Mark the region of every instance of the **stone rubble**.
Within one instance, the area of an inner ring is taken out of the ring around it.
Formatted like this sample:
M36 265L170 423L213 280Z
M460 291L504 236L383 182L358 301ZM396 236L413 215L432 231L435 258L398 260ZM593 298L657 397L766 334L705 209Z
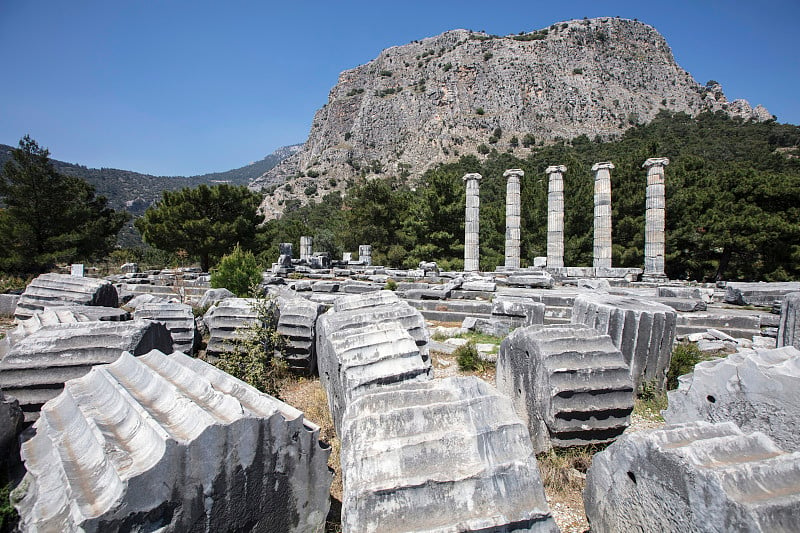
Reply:
M0 362L0 388L17 398L25 414L26 422L36 419L42 405L59 394L67 380L83 376L95 365L109 363L116 360L124 350L138 356L155 349L170 352L173 342L168 331L161 323L145 320L133 320L124 322L89 322L63 323L46 326L19 340Z
M95 367L88 375L67 382L62 393L43 407L41 418L34 424L35 434L23 444L22 453L28 473L15 494L23 531L235 531L322 532L329 507L329 492L332 476L326 465L331 450L318 445L318 427L303 420L302 413L201 361L179 353L168 355L154 351L136 358L127 352L111 364Z
M502 342L496 368L497 389L511 398L514 409L529 429L534 449L537 453L556 447L578 446L612 442L629 426L634 398L633 383L626 363L608 335L600 334L591 327L580 324L533 326L516 329Z
M605 533L635 531L668 533L742 531L795 532L800 521L800 453L783 451L761 432L745 433L731 422L717 423L695 422L667 427L663 429L626 434L605 450L595 455L587 474L584 502L592 532Z
M102 306L116 308L119 303L117 290L109 281L94 278L82 277L53 273L47 273L39 276L30 283L20 297L15 313L16 318L22 320L29 318L37 311L43 310L46 306L69 305L75 305Z
M342 441L341 456L343 476L342 527L343 532L468 531L517 531L554 532L559 531L551 515L526 427L514 413L509 400L486 383L474 377L460 377L425 383L409 383L362 396L347 406L341 431Z
M724 358L701 362L695 365L693 373L680 377L678 390L668 391L668 409L662 414L668 425L699 420L713 422L732 421L745 432L760 431L767 435L782 449L789 451L800 451L800 398L797 392L800 387L800 351L792 346L771 350L746 350L729 355Z

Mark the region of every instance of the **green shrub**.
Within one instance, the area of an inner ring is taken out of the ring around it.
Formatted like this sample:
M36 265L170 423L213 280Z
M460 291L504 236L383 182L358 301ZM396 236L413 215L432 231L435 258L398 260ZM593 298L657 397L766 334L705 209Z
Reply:
M211 287L216 288L226 288L240 297L245 297L251 293L253 287L258 285L262 280L262 269L258 264L254 255L249 251L245 251L237 244L231 253L223 257L215 270L211 273Z
M443 70L446 72L452 69L452 63L448 62L442 66Z
M10 501L11 483L6 477L5 472L0 472L0 532L8 532L15 531L19 520L19 516Z
M484 115L485 113L484 109L482 107L478 107L476 110L476 114L479 115Z
M384 291L385 290L395 291L397 287L397 283L394 279L390 278L388 278L384 287Z
M483 60L486 61L487 61L493 57L493 53L491 52L487 52L483 54Z
M489 153L490 152L490 148L485 144L480 144L477 148L478 153L485 155Z
M684 342L674 347L667 376L667 389L672 390L678 388L678 377L693 372L695 364L712 358L702 353L694 343Z
M583 74L583 69L581 68L574 68L572 72L575 75L579 75Z
M390 77L393 75L392 71L386 70L381 70L379 74L383 77Z
M304 192L306 196L311 196L317 193L317 187L315 184L311 184L306 187L305 186Z
M483 369L483 362L479 357L475 343L471 341L463 345L458 347L453 353L458 364L459 369L463 371L473 371Z

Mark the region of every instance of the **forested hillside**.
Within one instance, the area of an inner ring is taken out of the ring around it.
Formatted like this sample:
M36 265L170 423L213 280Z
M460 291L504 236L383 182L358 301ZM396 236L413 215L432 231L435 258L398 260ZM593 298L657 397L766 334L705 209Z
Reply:
M461 177L468 172L481 172L481 269L492 270L503 261L505 221L505 179L501 176L507 168L521 168L526 172L522 184L522 259L530 265L534 256L546 256L547 206L547 178L544 171L548 165L563 164L569 169L565 175L565 264L572 266L591 266L593 238L593 163L612 160L613 254L613 266L641 267L643 263L646 173L641 164L649 157L669 157L672 163L666 168L667 196L667 272L672 279L800 279L800 127L768 121L761 123L732 118L722 113L703 113L694 118L682 113L661 112L651 123L630 128L618 141L606 142L584 136L546 146L534 146L525 159L492 149L487 155L467 155L425 173L416 189L402 184L400 178L362 180L348 190L344 199L337 193L331 193L319 204L307 206L288 205L283 219L268 222L264 231L266 259L274 260L278 242L299 242L300 235L315 235L315 249L356 251L358 244L373 244L373 262L410 267L422 260L435 260L446 268L461 268L463 259L464 187Z

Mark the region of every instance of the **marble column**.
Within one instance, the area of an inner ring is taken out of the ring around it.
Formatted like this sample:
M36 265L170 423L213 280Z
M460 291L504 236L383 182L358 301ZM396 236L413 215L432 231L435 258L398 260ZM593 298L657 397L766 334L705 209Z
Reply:
M313 254L313 238L310 236L300 236L300 259L308 261Z
M661 281L666 280L664 256L665 256L665 182L664 167L669 164L669 158L648 158L642 166L647 169L646 207L645 232L645 266L642 279L648 281Z
M504 172L503 176L507 178L506 211L505 257L505 269L520 269L521 206L520 187L520 180L524 175L524 171L520 169L509 169Z
M547 239L547 267L560 268L564 267L564 195L563 174L568 169L563 165L549 166L546 170L548 177L548 216Z
M479 182L482 177L479 173L468 173L462 178L466 183L465 238L464 261L464 272L475 272L479 271L479 212L480 208L479 189Z
M363 262L367 266L372 266L371 249L371 245L359 245L359 261Z
M615 166L610 162L601 162L593 165L592 170L595 174L594 199L594 255L593 264L594 268L612 268L612 230L611 207L611 188L610 171Z

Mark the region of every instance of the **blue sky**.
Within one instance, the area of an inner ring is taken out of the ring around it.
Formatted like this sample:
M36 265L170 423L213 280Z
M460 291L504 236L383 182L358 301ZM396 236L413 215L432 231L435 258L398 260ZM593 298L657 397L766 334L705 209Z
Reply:
M83 0L73 2L0 0L0 48L4 56L0 85L0 143L15 145L28 132L56 158L93 167L113 167L161 175L188 175L231 169L263 157L279 146L305 141L315 111L324 104L341 71L366 62L386 48L460 27L503 35L539 29L565 19L604 16L636 18L655 27L666 37L679 64L701 83L713 78L721 83L729 99L746 98L752 105L763 104L781 121L800 125L800 51L797 23L800 18L800 0L751 2L702 0L662 2L542 1L356 1L252 2Z

